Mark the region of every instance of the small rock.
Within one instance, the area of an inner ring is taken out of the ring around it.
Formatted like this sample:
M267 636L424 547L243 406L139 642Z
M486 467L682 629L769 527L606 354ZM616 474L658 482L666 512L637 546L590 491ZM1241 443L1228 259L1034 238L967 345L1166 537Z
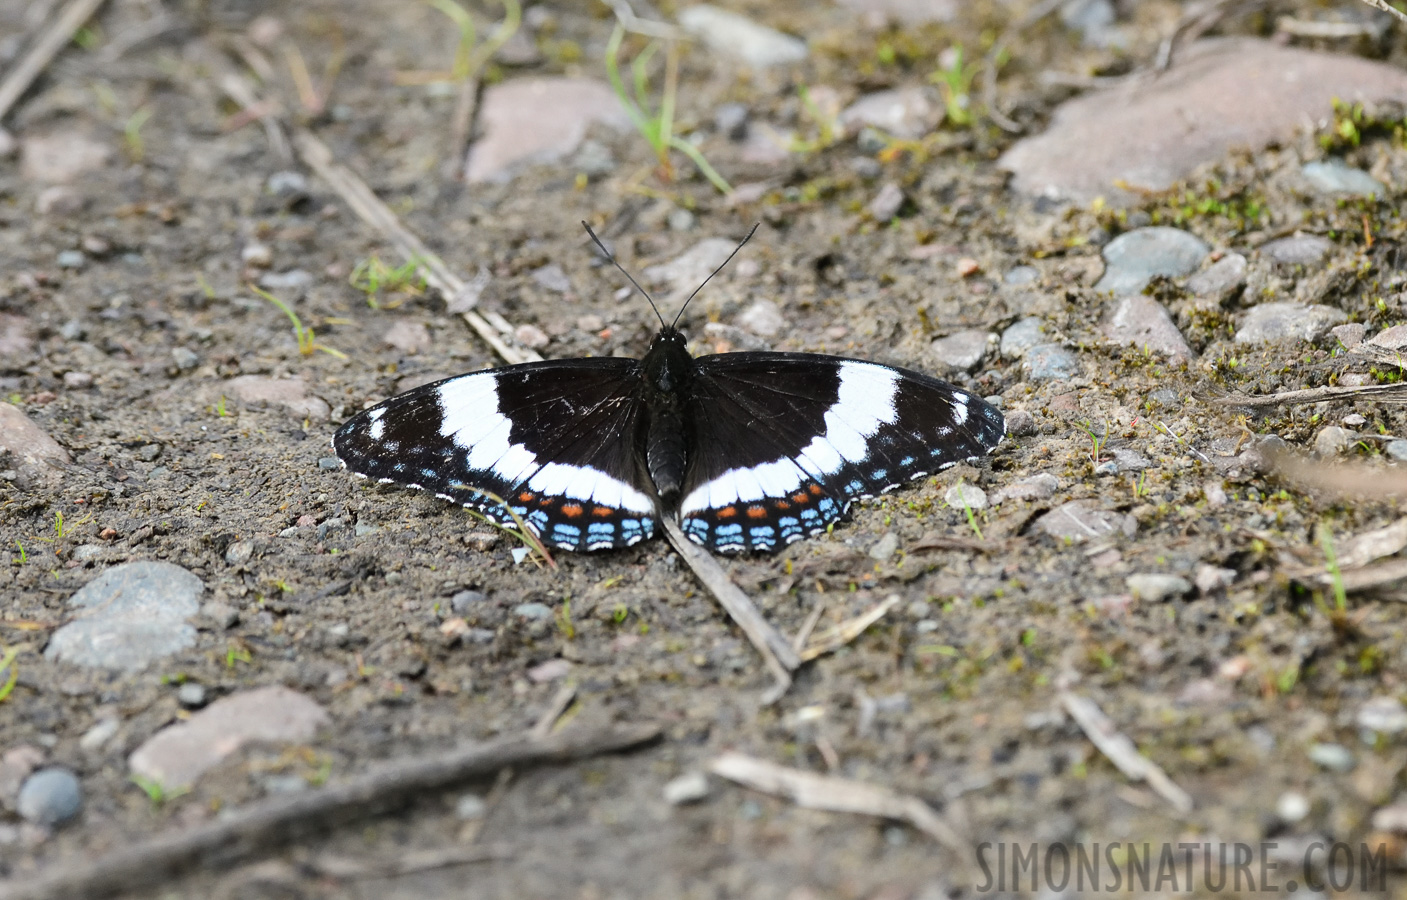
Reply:
M206 687L198 683L187 681L180 685L177 692L178 702L187 709L195 709L205 706L207 699Z
M1209 594L1219 589L1230 586L1235 580L1237 573L1234 569L1217 567L1209 564L1200 564L1194 577L1195 586L1201 594Z
M200 609L201 616L216 627L222 629L229 629L239 622L239 611L227 604L217 601L211 601L202 605Z
M101 718L80 737L78 742L81 749L92 752L99 750L119 731L121 723L117 718Z
M737 247L736 242L721 238L709 238L701 241L679 256L669 262L648 267L643 272L645 280L655 284L667 284L674 290L691 290L696 287L715 270L724 263Z
M200 356L193 351L185 347L175 347L171 352L172 359L179 371L189 371L197 367L200 362Z
M1022 265L1012 268L1003 275L1003 282L1008 286L1023 286L1035 283L1040 279L1040 271L1032 266Z
M254 268L267 269L273 265L273 252L269 246L258 242L251 242L243 247L241 251L241 261L246 265Z
M341 460L335 456L330 456L326 457L322 457L318 459L318 468L322 470L333 471L340 469L343 466Z
M1126 471L1140 471L1148 468L1151 464L1149 460L1141 454L1134 450L1126 448L1116 448L1111 451L1120 469Z
M30 745L17 745L0 754L0 807L13 808L21 788L27 778L44 763L45 755L40 748Z
M746 137L750 111L748 107L742 103L728 102L720 105L714 112L714 129L732 141L737 142L742 140Z
M779 334L786 324L780 309L776 303L767 299L758 299L739 315L737 321L739 326L756 335L763 337L773 337Z
M1363 343L1366 332L1365 326L1360 323L1349 323L1332 328L1329 333L1335 338L1344 349L1350 350Z
M1334 326L1345 322L1348 316L1341 310L1327 306L1278 301L1259 304L1246 312L1235 336L1236 343L1276 342L1294 340L1314 342L1320 339Z
M226 549L224 556L226 563L230 565L241 565L249 561L253 556L255 549L254 543L249 540L238 540L231 543Z
M1333 771L1343 773L1352 770L1355 765L1355 761L1350 751L1341 745L1333 743L1317 743L1310 746L1307 754L1310 760L1323 768Z
M892 25L916 26L932 22L951 22L963 6L958 0L839 0L840 4L853 10L862 16L867 27L877 30Z
M73 188L66 185L53 185L42 190L36 197L35 212L42 216L72 216L82 212L88 205L87 198Z
M63 382L65 387L71 389L85 389L91 387L94 382L94 378L91 374L84 372L66 372L63 377Z
M1401 439L1395 439L1388 442L1384 447L1384 451L1389 458L1400 461L1407 460L1407 440Z
M544 604L535 602L529 602L515 605L512 612L521 618L533 620L547 620L553 618L553 610Z
M1327 239L1317 235L1294 235L1269 242L1260 248L1261 254L1279 264L1289 266L1319 266L1333 249L1333 243Z
M87 329L85 324L79 319L69 319L59 329L61 336L70 341L75 341L83 339L87 334Z
M566 293L572 291L572 285L564 270L557 263L549 263L530 272L529 277L537 284L549 290L559 293Z
M461 821L470 821L482 819L486 815L488 808L486 801L480 796L473 794L464 794L459 797L455 805L455 816Z
M1400 800L1373 812L1372 825L1375 830L1397 834L1407 834L1407 802Z
M989 504L987 494L978 486L965 483L959 483L949 487L944 496L945 504L954 509L969 509L974 511L986 509Z
M862 96L840 114L839 122L848 134L854 134L868 126L902 139L917 140L929 133L940 124L943 117L943 108L932 101L926 89L918 86L908 86L892 90L884 90Z
M1154 276L1181 277L1193 273L1211 250L1206 244L1188 232L1164 226L1151 226L1124 233L1104 246L1101 252L1106 264L1105 273L1093 288L1099 291L1111 291L1117 296L1140 293Z
M678 207L670 211L666 219L666 223L671 230L677 232L684 232L693 229L697 223L697 217L689 210Z
M906 199L903 191L896 183L888 182L883 185L875 196L866 207L866 212L876 221L882 223L889 222L898 214Z
M935 340L931 345L932 354L938 362L953 370L970 372L981 364L997 341L996 336L981 330L966 330Z
M1022 357L1030 348L1047 341L1043 320L1036 317L1028 317L1017 321L1003 331L1000 341L1000 351L1003 358L1014 359Z
M266 190L271 194L278 197L294 197L306 195L309 187L306 177L299 172L289 170L276 172L270 175L266 182Z
M143 461L150 462L154 461L162 454L162 449L161 445L152 443L140 446L137 451L137 457Z
M1084 45L1088 47L1118 46L1124 41L1116 26L1117 12L1112 0L1067 0L1060 6L1060 18L1063 25L1081 34Z
M1137 522L1133 517L1113 510L1098 509L1094 500L1070 500L1042 516L1033 524L1036 529L1054 538L1072 543L1078 543L1094 538L1117 534L1132 537L1137 531Z
M87 259L83 252L76 250L65 250L57 254L56 261L57 265L62 269L68 269L77 270L81 269L85 266Z
M299 291L308 287L314 282L314 277L310 272L300 269L293 269L282 273L266 273L259 278L259 285L269 291Z
M463 616L486 603L488 599L487 595L477 590L464 590L456 593L451 597L450 602L451 609L456 615Z
M1112 460L1108 460L1095 465L1093 473L1096 477L1104 477L1117 475L1119 471L1119 466L1117 462Z
M71 182L88 172L103 168L113 157L113 147L108 143L96 140L83 130L64 130L41 135L26 136L21 143L21 174L27 180L59 184Z
M679 24L687 31L695 35L716 52L733 57L756 69L799 62L808 56L806 42L754 22L740 15L706 4L689 6L678 14Z
M1391 326L1381 331L1366 342L1374 347L1394 351L1407 349L1407 323Z
M1275 809L1277 817L1287 824L1295 824L1307 817L1311 808L1309 799L1302 794L1294 791L1287 791L1278 798Z
M394 348L408 355L415 355L427 349L431 343L430 331L423 322L404 319L399 319L384 332L381 339L383 344Z
M525 323L517 327L514 332L514 338L521 345L530 349L539 350L545 348L550 342L550 337L539 327L530 323Z
M17 802L17 810L24 819L39 825L50 827L62 824L77 816L82 807L82 790L78 779L70 770L59 768L47 768L36 772L27 779L20 791Z
M672 806L677 806L701 801L707 798L709 791L709 784L706 774L700 771L692 771L679 776L666 783L663 789L663 796L665 801Z
M630 121L610 87L596 79L548 76L510 79L488 87L484 92L478 115L484 135L471 146L465 169L465 178L469 183L506 181L527 165L553 162L567 158L581 146L589 127L596 123L615 130L629 129Z
M868 551L870 557L881 562L887 561L897 552L899 545L899 538L894 532L886 532Z
M263 403L281 405L299 418L306 418L312 421L325 421L330 415L331 410L327 403L318 397L308 395L306 383L300 378L278 378L260 375L240 375L225 382L221 392L234 397L244 403Z
M1155 352L1177 359L1189 359L1194 353L1164 307L1155 299L1140 294L1124 297L1119 303L1113 315L1104 327L1105 336L1121 345L1133 344L1137 349Z
M198 598L205 588L198 576L169 562L142 561L110 567L70 597L71 620L54 632L45 650L46 659L97 668L134 671L195 644L196 630L186 621L199 610Z
M1314 443L1315 452L1322 457L1333 457L1345 451L1352 446L1356 438L1355 433L1348 429L1338 426L1330 426L1323 427L1316 436Z
M276 685L244 691L219 699L187 720L164 728L144 742L129 758L129 765L135 774L154 780L168 790L191 786L207 771L249 742L272 743L306 743L330 720L326 711L310 698L282 686Z
M1356 720L1359 727L1378 734L1395 735L1407 731L1407 710L1395 696L1378 696L1367 701L1358 711Z
M1385 197L1387 192L1385 186L1366 172L1349 166L1337 157L1306 163L1301 168L1301 172L1307 182L1320 193L1332 195L1337 194Z
M1193 296L1214 298L1223 303L1245 285L1248 267L1247 258L1239 253L1229 253L1206 269L1196 273L1187 279L1185 287Z
M1025 351L1022 362L1028 378L1035 380L1067 379L1079 373L1079 364L1074 354L1059 344L1048 343L1031 346Z
M1025 410L1017 410L1006 414L1007 434L1014 436L1027 436L1035 434L1038 430L1033 416Z
M1014 482L994 494L992 503L997 504L1011 500L1042 500L1053 496L1059 487L1059 481L1054 475L1047 473L1039 473Z
M572 665L568 660L559 658L550 660L528 669L526 674L531 682L538 684L561 680L571 674Z
M1174 575L1158 573L1136 573L1125 578L1126 587L1136 598L1151 602L1159 602L1186 595L1192 591L1193 586L1187 579Z

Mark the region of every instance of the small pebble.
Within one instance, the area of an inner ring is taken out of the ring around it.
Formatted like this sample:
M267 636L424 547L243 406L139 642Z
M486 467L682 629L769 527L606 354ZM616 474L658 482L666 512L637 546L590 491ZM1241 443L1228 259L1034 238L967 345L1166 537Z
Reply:
M107 568L69 598L69 621L53 633L44 652L49 661L63 661L90 667L134 671L196 643L196 631L186 620L197 613L204 585L198 576L174 564L157 561L139 561Z
M327 457L323 457L318 459L318 468L324 470L336 470L340 468L342 464L340 459L334 455Z
M92 386L94 382L94 378L91 374L84 372L66 372L63 377L63 382L66 388L75 389L84 389Z
M454 594L450 600L450 608L456 615L463 616L486 603L488 599L487 595L477 590L463 590Z
M1009 500L1042 500L1053 496L1059 487L1059 480L1051 473L1038 473L1015 482L998 491L992 499L992 503L1000 503Z
M67 340L73 341L80 340L87 335L86 325L80 319L69 319L59 329L60 334Z
M1275 342L1293 340L1314 342L1321 338L1333 327L1346 321L1347 315L1337 308L1320 305L1309 305L1291 302L1273 301L1254 306L1245 313L1235 335L1236 343Z
M520 564L526 559L530 552L528 548L524 547L515 547L510 552L515 564Z
M1366 328L1362 323L1348 323L1330 329L1330 333L1344 349L1350 350L1362 344L1365 338Z
M1115 461L1110 460L1098 463L1094 468L1094 475L1102 477L1117 475L1119 471L1119 464Z
M866 207L868 214L876 221L882 223L888 222L897 216L906 199L903 190L896 183L888 182L883 185L875 196Z
M487 812L487 804L483 797L475 794L467 793L459 797L455 804L455 817L461 821L470 821L482 819Z
M969 509L975 511L985 509L990 505L987 495L979 486L965 483L959 483L950 487L945 493L944 499L948 506L954 509Z
M707 4L696 4L687 7L678 13L678 22L683 29L698 37L715 52L732 57L754 68L762 68L799 62L808 56L807 43L796 38L755 22L741 15Z
M535 325L528 323L517 326L514 332L514 337L521 346L536 350L543 349L550 343L550 339L544 331Z
M1323 427L1315 437L1314 446L1315 452L1322 457L1330 457L1338 455L1352 446L1356 439L1355 432L1339 426L1331 426Z
M1209 564L1202 564L1198 568L1193 580L1200 593L1208 594L1214 591L1228 586L1234 582L1237 572L1233 569L1217 567Z
M76 250L68 250L60 252L57 256L57 263L60 268L69 269L80 269L86 264L86 257L83 252Z
M172 358L178 369L182 371L188 371L193 369L200 363L200 356L186 347L177 347L172 350Z
M1333 243L1326 238L1316 235L1295 235L1268 242L1260 248L1260 254L1282 265L1291 266L1316 266L1322 263L1333 249Z
M685 208L675 208L667 215L666 222L671 231L685 232L694 228L697 222L695 214Z
M700 771L692 771L679 776L666 783L663 789L663 796L666 802L673 806L677 806L701 801L709 795L709 784L706 774Z
M1139 294L1122 298L1109 320L1103 325L1103 332L1108 339L1120 345L1132 345L1137 350L1157 353L1177 359L1189 359L1194 353L1166 310L1156 299Z
M747 135L747 128L750 113L748 107L742 103L731 102L722 104L714 111L714 128L733 142L742 141Z
M269 176L266 183L266 188L271 195L285 197L306 194L308 190L308 183L306 177L297 171L278 171Z
M1011 286L1022 286L1034 283L1039 279L1040 273L1038 269L1030 266L1023 265L1014 267L1005 273L1003 277L1004 283Z
M553 610L544 604L535 602L517 604L513 609L513 613L522 618L533 620L547 620L553 618Z
M1360 728L1380 734L1395 735L1407 731L1407 710L1395 696L1378 696L1367 701L1358 711L1356 721Z
M1000 351L1002 356L1009 359L1020 358L1032 347L1047 341L1043 320L1036 317L1029 317L1017 321L1003 331L1000 341Z
M970 330L960 332L935 340L930 347L935 358L950 369L970 372L982 363L989 351L996 343L996 337L983 330Z
M71 820L78 814L82 806L82 791L78 778L70 771L60 768L49 768L37 771L28 778L21 789L17 801L17 811L26 820L43 826L55 826Z
M1386 189L1383 184L1363 170L1351 167L1338 158L1330 158L1325 160L1309 162L1301 166L1301 173L1309 184L1318 191L1325 194L1343 194L1361 196L1386 196Z
M755 301L737 317L739 326L756 335L763 337L773 337L780 333L785 326L785 320L779 307L774 301L767 299L760 299Z
M1407 460L1407 440L1401 439L1395 439L1385 444L1384 451L1389 458L1400 461Z
M249 561L252 557L256 548L253 542L249 540L237 540L228 545L224 557L228 565L240 565Z
M1059 344L1047 343L1030 346L1023 355L1023 364L1026 369L1028 377L1034 380L1068 379L1079 372L1079 364L1074 354Z
M550 263L531 271L528 276L537 284L549 290L559 293L566 293L572 290L572 284L569 278L561 266L555 263Z
M1185 285L1188 292L1197 297L1211 297L1222 303L1245 284L1248 265L1246 257L1238 253L1228 253L1214 264L1188 278Z
M115 718L102 718L80 736L78 743L81 749L88 751L97 751L104 745L118 732L121 722Z
M260 277L259 285L269 291L286 290L299 290L307 287L313 283L315 277L310 273L301 269L295 269L280 273L268 273Z
M886 532L868 551L871 558L881 562L886 561L892 557L899 547L899 538L894 532Z
M1015 410L1006 415L1007 433L1013 436L1026 436L1034 434L1038 431L1033 415L1024 410Z
M35 212L42 216L71 216L82 212L88 205L87 199L72 187L65 185L54 185L40 190L35 203Z
M1160 602L1188 594L1192 591L1193 586L1187 579L1174 575L1158 573L1136 573L1125 578L1126 587L1136 598L1151 602Z
M1351 752L1342 745L1334 743L1317 743L1310 746L1308 750L1308 756L1311 761L1325 769L1342 773L1347 772L1354 768L1355 761Z
M1206 244L1188 232L1164 226L1153 226L1126 232L1104 246L1101 252L1106 264L1105 272L1093 288L1098 291L1111 291L1117 296L1140 293L1155 276L1181 277L1193 273L1211 250Z
M1278 798L1276 805L1276 816L1288 824L1294 824L1303 820L1310 812L1310 803L1307 797L1300 793L1292 791L1287 791Z
M197 682L186 681L180 686L177 692L178 702L185 708L191 709L203 707L207 701L206 688Z
M241 261L246 265L256 268L267 269L273 264L273 256L272 249L267 245L258 242L247 244L241 251Z

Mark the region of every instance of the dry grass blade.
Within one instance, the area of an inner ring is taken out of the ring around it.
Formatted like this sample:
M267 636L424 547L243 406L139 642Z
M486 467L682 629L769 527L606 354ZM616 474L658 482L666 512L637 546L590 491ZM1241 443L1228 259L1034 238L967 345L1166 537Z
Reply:
M571 705L577 694L577 689L575 683L567 682L560 687L530 732L534 738L544 739L552 733L558 721Z
M647 724L555 735L546 739L520 737L457 748L440 753L395 760L366 773L317 789L255 802L197 826L179 826L103 856L62 861L32 879L0 881L0 900L57 900L70 897L96 898L139 888L196 865L210 866L216 857L225 866L254 851L285 844L290 837L402 806L416 795L515 766L559 763L630 749L658 739L660 728Z
M1355 593L1389 586L1407 579L1407 559L1393 559L1387 561L1340 572L1337 576L1321 568L1304 569L1287 572L1288 577L1305 584L1327 589L1341 587L1345 593Z
M345 881L395 878L410 874L452 867L509 859L513 857L513 848L505 844L490 845L411 851L394 859L382 860L332 854L320 854L307 859L303 864L305 868L321 877Z
M42 32L29 51L0 84L0 121L4 117L23 94L63 47L71 40L74 34L103 4L104 0L71 0L49 27Z
M815 635L801 652L800 657L804 663L848 644L860 636L871 625L875 623L899 603L901 598L898 594L894 594L864 613L825 630Z
M1189 813L1193 807L1192 798L1153 762L1139 753L1132 740L1118 730L1116 726L1092 700L1069 692L1062 692L1060 698L1063 706L1100 752L1106 756L1123 774L1132 779L1144 781L1179 813Z
M1329 462L1311 458L1287 450L1265 449L1267 461L1274 475L1300 489L1333 496L1383 500L1407 497L1407 471L1384 466L1353 462Z
M1214 399L1215 405L1251 408L1287 404L1310 403L1336 399L1346 399L1369 397L1382 402L1407 402L1407 383L1362 386L1331 386L1285 391L1262 396L1231 395Z
M822 775L780 765L738 753L725 753L710 764L710 771L721 777L762 792L787 798L805 808L835 812L856 813L907 822L957 853L970 853L970 843L963 840L940 815L919 798L899 793L886 787L853 780Z

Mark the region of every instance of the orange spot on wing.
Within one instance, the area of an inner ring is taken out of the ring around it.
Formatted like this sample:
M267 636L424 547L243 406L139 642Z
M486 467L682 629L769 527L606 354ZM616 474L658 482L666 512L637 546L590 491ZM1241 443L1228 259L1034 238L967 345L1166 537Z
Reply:
M602 506L597 506L592 509L592 515L598 517L604 518L612 515L613 511L611 508Z
M731 518L737 516L737 509L732 505L719 509L716 514L718 518L723 519Z
M532 500L535 495L531 492L526 491L519 494L518 499L523 502L527 502Z
M792 498L797 504L804 504L810 501L810 497L804 492L799 492L791 496Z
M583 515L583 509L581 505L577 504L569 504L562 507L561 512L568 518L575 518Z
M791 504L784 500L776 500L775 505L778 509L783 510L790 509Z
M819 496L822 494L822 490L819 484L811 483L808 487L808 489L812 495Z
M767 512L765 508L761 506L749 506L746 511L746 515L752 519L761 519L766 518Z

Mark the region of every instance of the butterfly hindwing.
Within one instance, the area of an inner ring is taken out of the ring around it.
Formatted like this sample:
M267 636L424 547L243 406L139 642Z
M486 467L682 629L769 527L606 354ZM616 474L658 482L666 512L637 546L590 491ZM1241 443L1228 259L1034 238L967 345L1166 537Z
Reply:
M792 353L731 353L699 358L691 393L684 406L691 454L679 505L681 528L696 542L717 552L770 551L822 530L845 514L854 499L877 495L919 477L986 454L998 444L1006 431L1001 413L976 396L929 376L894 367L824 355Z
M643 419L638 360L602 358L531 363L459 376L415 389L362 412L344 424L334 436L334 451L353 472L370 478L422 488L509 525L513 519L495 497L504 500L547 544L577 551L627 546L654 535L655 501L649 480L637 463L636 441Z

